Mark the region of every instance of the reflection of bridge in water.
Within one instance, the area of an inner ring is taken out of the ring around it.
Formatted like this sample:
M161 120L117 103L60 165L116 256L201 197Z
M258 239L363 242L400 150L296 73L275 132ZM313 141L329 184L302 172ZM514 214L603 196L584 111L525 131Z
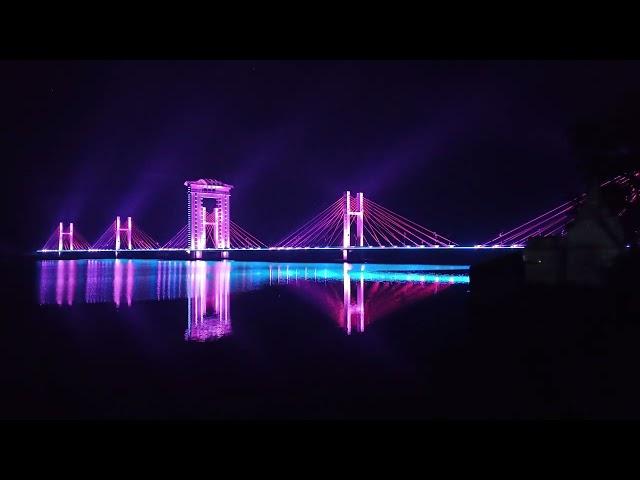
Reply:
M465 267L450 266L352 264L314 264L296 263L276 264L264 262L120 260L48 260L39 263L40 305L53 304L70 306L76 303L112 303L118 308L142 301L156 301L187 300L187 326L184 339L194 341L212 340L232 334L231 295L271 286L280 285L302 295L335 320L347 333L360 332L377 319L411 303L430 296L456 283L468 283Z
M230 288L231 264L227 261L217 262L211 265L208 270L207 263L199 261L194 263L194 267L189 273L187 298L188 302L187 329L185 333L185 340L204 341L220 338L231 333L230 303Z

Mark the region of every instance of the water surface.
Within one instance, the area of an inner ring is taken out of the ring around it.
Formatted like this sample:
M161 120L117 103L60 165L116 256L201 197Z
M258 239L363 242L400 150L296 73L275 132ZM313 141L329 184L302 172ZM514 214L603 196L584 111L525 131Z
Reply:
M337 418L415 418L435 416L448 401L435 399L440 375L436 370L442 352L454 350L464 339L467 327L460 313L466 308L469 286L468 269L464 266L290 263L221 261L92 260L44 260L33 264L35 271L18 265L2 293L6 299L0 372L4 393L0 400L1 418L121 418L186 419ZM21 277L33 287L16 282Z
M271 263L267 262L120 260L49 260L38 262L39 305L54 305L71 307L80 303L94 304L111 303L117 307L131 307L134 302L184 300L186 325L185 340L192 341L214 340L232 334L233 315L230 304L231 298L253 290L267 289L274 286L287 286L294 293L312 302L314 307L348 334L364 331L367 325L401 307L437 294L452 286L460 288L469 283L467 267L451 265L406 265L310 263Z
M469 282L468 268L452 265L412 265L291 263L222 261L88 260L49 260L37 262L21 259L5 263L0 280L0 342L0 419L302 419L539 418L637 418L640 393L633 371L640 360L637 347L640 331L633 285L603 292L524 287L497 274L475 286Z

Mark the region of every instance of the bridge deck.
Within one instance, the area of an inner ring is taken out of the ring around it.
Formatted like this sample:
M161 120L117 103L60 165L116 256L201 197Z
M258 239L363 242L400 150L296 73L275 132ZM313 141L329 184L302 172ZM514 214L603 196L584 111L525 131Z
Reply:
M474 246L449 246L445 247L433 246L400 246L396 247L374 246L361 247L355 246L346 248L342 247L279 247L257 248L229 248L223 249L209 248L198 250L203 252L246 251L286 251L290 250L294 251L317 250L342 251L344 250L353 251L362 251L383 250L387 251L400 250L478 250L482 249L487 250L492 250L499 249L504 250L521 249L525 247L521 245L503 246L494 245L490 247L481 245ZM182 252L191 253L193 250L180 248L161 248L157 249L79 249L69 250L43 249L37 250L37 253L65 253L110 252Z

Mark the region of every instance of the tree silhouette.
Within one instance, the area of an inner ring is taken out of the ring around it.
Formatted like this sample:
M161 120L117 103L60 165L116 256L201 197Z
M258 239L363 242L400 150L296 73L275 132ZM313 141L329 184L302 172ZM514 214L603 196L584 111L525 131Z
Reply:
M599 197L611 214L619 216L629 242L637 242L640 221L640 95L627 96L618 105L592 118L581 121L571 131L570 142L580 170L586 182L590 196L597 190ZM606 182L612 179L619 180L602 186Z

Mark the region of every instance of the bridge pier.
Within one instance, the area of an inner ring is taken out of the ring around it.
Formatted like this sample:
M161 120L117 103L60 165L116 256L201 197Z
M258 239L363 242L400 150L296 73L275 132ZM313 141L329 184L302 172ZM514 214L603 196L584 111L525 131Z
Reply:
M186 252L189 254L189 258L193 260L200 260L204 258L204 251L202 250L193 250ZM225 260L229 258L229 251L227 250L220 250L219 253L219 258L223 260ZM215 253L209 254L209 258L215 258L215 256L211 257L211 255L215 255ZM117 251L116 254L117 256Z

